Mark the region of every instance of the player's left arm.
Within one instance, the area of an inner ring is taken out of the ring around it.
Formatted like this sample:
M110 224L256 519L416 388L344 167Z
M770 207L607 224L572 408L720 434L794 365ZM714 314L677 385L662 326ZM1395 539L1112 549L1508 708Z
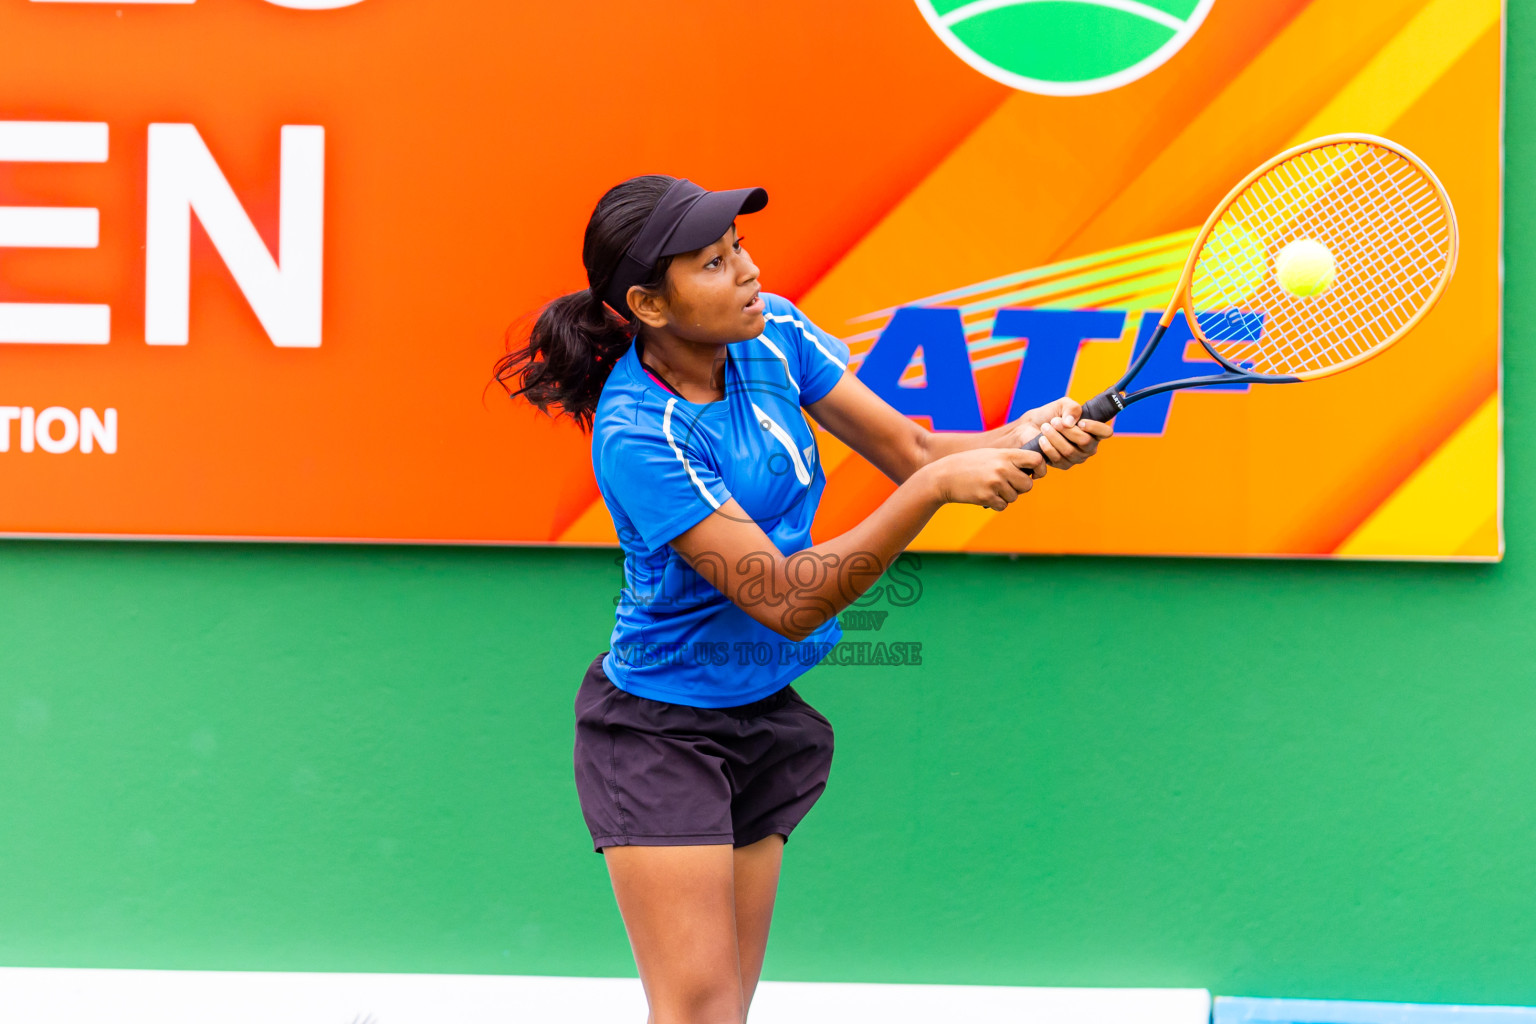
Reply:
M900 485L919 468L946 455L970 449L1018 447L1040 434L1042 454L1052 468L1067 469L1094 455L1100 441L1113 433L1110 424L1078 420L1082 406L1067 397L1033 410L1000 427L980 432L932 432L893 408L859 380L853 372L845 371L830 392L805 408L819 424Z

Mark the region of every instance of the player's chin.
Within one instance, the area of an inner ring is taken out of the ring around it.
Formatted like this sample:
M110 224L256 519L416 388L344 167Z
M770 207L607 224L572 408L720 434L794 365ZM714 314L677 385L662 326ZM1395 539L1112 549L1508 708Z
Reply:
M751 338L762 334L766 326L765 312L760 308L754 311L749 311L749 307L743 307L743 330L748 332L745 336Z

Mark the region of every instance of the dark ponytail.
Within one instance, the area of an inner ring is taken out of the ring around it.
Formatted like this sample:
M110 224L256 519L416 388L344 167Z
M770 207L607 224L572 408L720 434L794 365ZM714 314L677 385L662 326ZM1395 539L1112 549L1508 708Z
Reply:
M512 349L496 363L494 376L511 397L523 397L547 415L569 414L584 431L590 432L598 399L608 375L632 342L637 327L609 311L598 297L610 283L624 253L675 178L663 174L634 177L610 189L598 202L588 222L584 237L583 256L589 287L554 299L539 312L525 344ZM644 287L661 291L671 256L660 259ZM559 412L550 414L550 406L558 406Z

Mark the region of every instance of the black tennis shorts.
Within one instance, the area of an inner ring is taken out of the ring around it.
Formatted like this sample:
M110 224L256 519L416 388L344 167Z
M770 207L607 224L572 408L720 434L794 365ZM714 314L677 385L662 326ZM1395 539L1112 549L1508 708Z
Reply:
M729 844L743 847L777 833L787 838L825 789L833 752L833 732L829 722L788 686L753 704L715 709L668 703L633 695L614 686L602 670L600 654L586 670L575 699L575 777L581 807L597 853L607 846Z

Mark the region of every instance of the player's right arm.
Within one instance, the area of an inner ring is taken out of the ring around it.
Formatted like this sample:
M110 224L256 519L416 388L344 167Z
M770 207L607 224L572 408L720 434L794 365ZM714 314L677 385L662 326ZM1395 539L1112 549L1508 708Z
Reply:
M842 535L785 556L733 498L669 543L699 574L760 623L791 640L802 640L864 594L900 555L944 503L977 504L1000 511L1032 488L1035 473L1044 472L1040 454L1016 449L985 448L954 453L919 468L865 520Z

